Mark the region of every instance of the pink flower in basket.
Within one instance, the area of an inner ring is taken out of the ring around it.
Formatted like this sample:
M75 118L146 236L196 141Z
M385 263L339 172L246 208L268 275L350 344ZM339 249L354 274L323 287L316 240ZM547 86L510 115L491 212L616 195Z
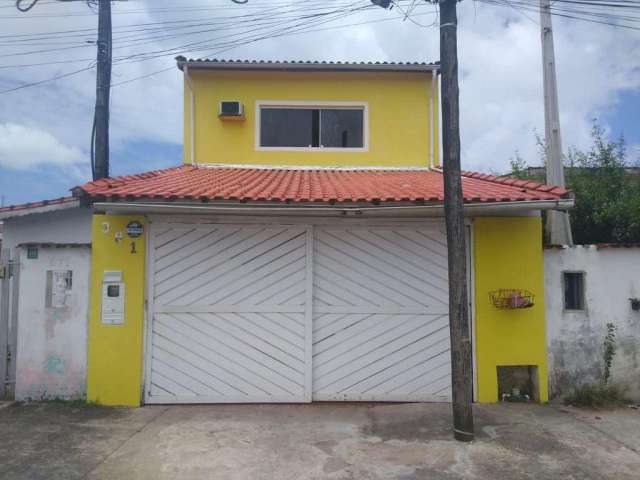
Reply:
M512 293L509 299L509 306L512 308L522 308L530 305L530 301L528 298L524 297L518 292L517 291Z

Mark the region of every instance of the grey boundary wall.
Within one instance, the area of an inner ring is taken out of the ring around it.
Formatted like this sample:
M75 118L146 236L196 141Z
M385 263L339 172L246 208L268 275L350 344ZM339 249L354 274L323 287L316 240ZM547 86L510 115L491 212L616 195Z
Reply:
M558 400L580 385L597 381L602 377L604 342L608 323L615 324L617 346L612 368L612 382L627 387L630 399L640 402L640 311L632 309L630 298L640 298L640 245L613 245L607 244L548 248L544 251L548 357L550 398ZM584 310L565 310L564 303L563 272L584 272Z

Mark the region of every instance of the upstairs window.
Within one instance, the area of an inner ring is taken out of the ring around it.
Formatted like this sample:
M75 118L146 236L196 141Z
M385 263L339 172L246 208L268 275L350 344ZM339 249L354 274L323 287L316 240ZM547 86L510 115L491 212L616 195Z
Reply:
M324 106L320 107L299 105L293 106L259 105L259 147L267 149L318 149L345 150L349 149L358 150L365 150L366 119L364 106Z
M564 296L564 306L565 310L585 310L584 291L584 272L563 272Z

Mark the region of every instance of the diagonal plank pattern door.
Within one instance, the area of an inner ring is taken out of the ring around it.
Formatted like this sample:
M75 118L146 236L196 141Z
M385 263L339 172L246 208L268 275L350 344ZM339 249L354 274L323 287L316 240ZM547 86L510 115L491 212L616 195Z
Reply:
M313 400L379 401L449 401L451 394L451 379L448 310L448 283L446 237L442 226L437 224L430 228L404 227L316 227L314 235L313 346Z
M310 230L306 227L231 225L210 225L158 223L153 225L151 244L151 323L147 338L146 403L306 402L311 400L311 337L309 248Z

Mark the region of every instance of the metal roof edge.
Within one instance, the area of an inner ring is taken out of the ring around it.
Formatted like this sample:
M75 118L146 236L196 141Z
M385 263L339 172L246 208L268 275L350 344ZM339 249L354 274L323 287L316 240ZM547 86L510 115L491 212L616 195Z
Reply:
M341 204L326 205L308 204L292 205L272 204L256 202L246 203L216 202L168 202L154 201L147 202L117 201L115 202L97 202L93 204L94 211L121 213L129 213L218 214L238 214L293 215L304 212L305 215L363 215L384 216L439 215L444 214L444 207L442 203L427 205L401 205L379 206L368 205L348 206ZM464 204L465 216L469 217L495 214L500 212L507 213L546 210L565 210L573 207L573 200L568 199L547 200L479 203Z
M186 66L190 69L229 70L268 71L325 71L358 72L374 71L391 72L437 73L441 70L439 63L413 63L373 62L369 63L347 62L335 62L259 61L224 61L200 59L190 59L176 56L177 66L181 71Z

